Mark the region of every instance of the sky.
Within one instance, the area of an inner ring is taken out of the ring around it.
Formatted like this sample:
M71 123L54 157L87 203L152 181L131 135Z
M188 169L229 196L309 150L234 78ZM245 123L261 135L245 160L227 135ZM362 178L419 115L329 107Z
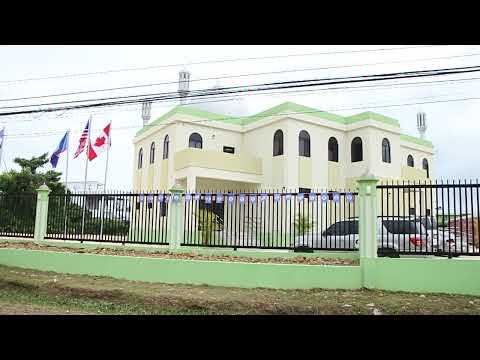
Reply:
M30 108L20 107L27 105L126 95L147 94L176 91L179 70L186 69L191 73L191 90L204 89L216 86L246 86L268 82L351 76L466 66L475 66L480 60L480 46L413 46L407 49L402 45L378 45L252 46L227 45L221 46L159 46L0 46L0 66L3 70L0 80L0 112ZM464 74L431 78L409 79L379 83L338 85L332 90L318 88L307 91L289 90L277 93L243 95L242 106L235 107L232 115L251 115L287 101L346 116L366 111L372 111L398 119L405 134L417 136L416 115L418 111L426 112L427 126L426 138L435 144L435 178L444 180L473 179L480 177L480 170L476 165L480 131L480 98L461 101L457 99L474 98L480 89L480 73ZM84 181L85 154L73 159L80 135L89 117L93 118L92 139L112 120L112 147L110 152L107 189L128 190L132 188L133 158L133 138L142 125L141 105L122 106L0 117L0 127L5 126L6 134L1 171L19 168L12 160L16 157L29 158L54 151L67 129L71 130L69 165L69 181ZM88 164L88 181L104 181L106 155L102 155ZM138 85L149 85L130 89L31 99L11 100L13 99ZM178 100L152 104L152 121L178 105ZM209 102L208 106L210 110L222 113L225 104ZM57 170L64 172L66 163L64 154L60 159ZM260 57L299 55L264 59ZM383 51L368 50L391 49Z

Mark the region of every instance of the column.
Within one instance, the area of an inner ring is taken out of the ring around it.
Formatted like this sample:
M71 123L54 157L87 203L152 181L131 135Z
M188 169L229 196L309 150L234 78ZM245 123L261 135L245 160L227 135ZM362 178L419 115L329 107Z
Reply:
M196 176L194 175L188 175L187 178L187 185L186 190L189 192L195 192L196 190Z
M176 184L169 190L171 195L170 200L168 218L168 228L167 232L170 250L176 250L180 249L180 245L183 239L184 223L184 198L182 195L185 191L180 185Z
M368 172L358 179L359 189L359 194L358 198L359 206L359 211L358 215L359 221L359 235L360 257L360 263L362 274L362 283L365 288L375 288L375 267L378 247L377 232L377 185L378 179Z
M51 191L46 184L42 184L37 190L37 195L36 216L35 220L34 241L39 242L44 241L47 229L48 210L49 198L49 194Z

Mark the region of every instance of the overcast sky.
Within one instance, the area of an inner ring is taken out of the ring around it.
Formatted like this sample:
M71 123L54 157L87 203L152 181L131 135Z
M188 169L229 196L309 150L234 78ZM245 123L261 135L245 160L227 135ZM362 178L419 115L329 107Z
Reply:
M402 46L187 46L0 46L0 64L3 75L0 79L0 107L5 107L135 94L148 94L175 90L179 71L185 67L191 74L191 89L202 89L216 86L235 86L277 81L359 75L477 65L480 59L480 46L440 46L384 51L296 56L280 58L221 62L195 65L190 63L231 59L326 52L353 51L384 48L398 48ZM405 133L417 136L416 113L420 110L427 114L427 138L434 143L436 152L435 165L438 179L475 179L480 176L478 161L480 126L478 119L480 112L480 100L439 102L430 104L396 105L476 97L480 89L480 74L471 73L461 75L397 81L395 86L351 88L368 84L348 85L349 89L319 90L304 92L292 91L279 94L243 95L244 108L234 108L238 115L249 115L288 101L343 115L349 115L370 110L398 119ZM92 140L108 122L112 121L112 146L110 157L108 189L128 190L132 188L133 137L141 127L141 105L129 105L124 107L86 109L36 115L0 117L0 126L5 126L7 135L3 154L5 162L0 165L2 171L16 167L12 161L14 157L29 157L53 151L68 128L72 131L70 150L69 181L83 181L85 157L73 158L80 134L91 114L93 118ZM173 83L134 89L57 97L11 101L5 99L40 96L71 92L165 82ZM105 154L90 163L88 179L103 182L104 170L106 158ZM164 65L175 65L144 70L127 71L39 80L15 81L36 78ZM174 101L152 105L152 122L178 104ZM316 70L216 79L210 78L312 68ZM61 172L65 166L65 156L61 156L58 167ZM437 83L412 85L413 82L425 82L442 81ZM453 79L467 79L468 81L444 82ZM220 114L225 107L219 104ZM13 109L0 109L1 112Z

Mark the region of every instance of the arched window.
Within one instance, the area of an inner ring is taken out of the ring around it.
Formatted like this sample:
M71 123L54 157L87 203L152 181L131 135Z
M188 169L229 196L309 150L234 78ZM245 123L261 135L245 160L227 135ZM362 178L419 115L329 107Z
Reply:
M408 155L407 160L407 166L410 167L414 167L414 160L412 155Z
M198 133L192 133L189 138L189 147L191 148L195 148L202 149L203 145L202 138Z
M358 162L363 160L363 148L362 141L360 137L357 137L352 140L351 147L351 161L354 162Z
M273 150L273 156L283 155L283 134L282 130L277 130L274 135Z
M164 139L163 150L163 159L168 159L169 149L169 138L167 134Z
M382 161L386 163L391 163L391 154L390 143L388 139L384 138L382 142Z
M140 148L138 156L138 169L141 169L142 168L143 160L143 150L144 149Z
M308 132L303 130L302 130L299 135L299 156L310 157L310 137Z
M151 143L150 152L150 164L153 164L155 160L155 142L153 142Z
M329 161L338 162L338 143L335 137L331 137L329 140L328 145L328 159Z
M422 162L422 167L425 171L426 169L427 174L427 178L429 178L429 166L428 161L425 157Z

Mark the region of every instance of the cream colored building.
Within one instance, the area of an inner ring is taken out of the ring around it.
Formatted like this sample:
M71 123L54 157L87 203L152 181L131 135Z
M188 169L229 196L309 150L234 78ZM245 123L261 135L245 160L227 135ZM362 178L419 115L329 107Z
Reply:
M181 105L143 127L134 138L133 185L134 191L146 191L167 190L177 182L188 191L218 191L285 190L298 191L306 188L313 191L336 190L354 190L357 186L355 180L367 170L383 180L423 180L434 177L435 171L433 144L427 140L403 134L398 121L371 111L345 117L307 107L290 102L286 102L257 114L246 117L236 117L208 112L191 105Z

